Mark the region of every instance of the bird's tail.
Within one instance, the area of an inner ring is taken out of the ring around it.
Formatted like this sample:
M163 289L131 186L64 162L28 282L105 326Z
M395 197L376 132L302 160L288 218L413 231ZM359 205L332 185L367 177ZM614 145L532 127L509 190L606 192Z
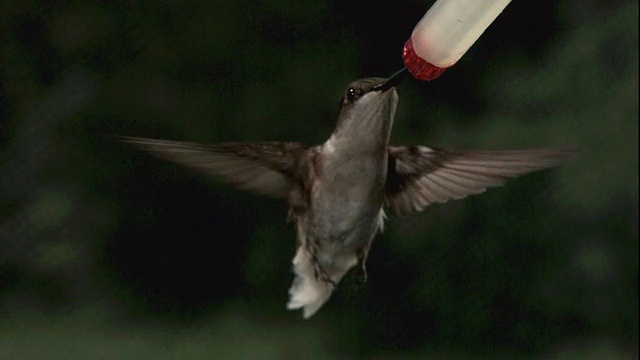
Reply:
M306 320L319 310L322 305L329 299L334 289L334 285L323 281L316 278L314 266L304 246L299 246L296 255L293 260L293 269L296 275L292 286L289 291L290 299L286 307L291 310L303 308L303 316Z

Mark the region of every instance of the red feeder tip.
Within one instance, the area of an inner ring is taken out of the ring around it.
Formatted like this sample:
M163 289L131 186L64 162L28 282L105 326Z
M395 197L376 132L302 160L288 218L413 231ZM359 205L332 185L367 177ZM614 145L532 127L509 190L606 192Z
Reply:
M403 50L403 58L405 65L408 70L416 79L423 80L432 80L438 78L447 68L441 68L431 64L418 56L415 52L411 38L405 43Z

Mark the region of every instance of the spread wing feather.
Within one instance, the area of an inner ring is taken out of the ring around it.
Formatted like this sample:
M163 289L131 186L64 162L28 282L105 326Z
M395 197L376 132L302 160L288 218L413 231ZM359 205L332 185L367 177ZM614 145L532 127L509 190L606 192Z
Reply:
M402 214L420 211L431 203L441 203L455 199L460 199L472 194L482 193L488 188L502 185L512 178L556 165L573 154L569 151L540 149L532 150L454 152L419 146L390 146L388 150L389 154L389 163L385 193L386 203L397 213Z
M213 176L238 188L277 198L286 198L294 185L296 173L298 167L308 149L304 144L290 142L234 143L225 143L214 145L204 145L192 143L134 137L121 137L120 139L150 153L159 158L172 161L187 166L207 175Z

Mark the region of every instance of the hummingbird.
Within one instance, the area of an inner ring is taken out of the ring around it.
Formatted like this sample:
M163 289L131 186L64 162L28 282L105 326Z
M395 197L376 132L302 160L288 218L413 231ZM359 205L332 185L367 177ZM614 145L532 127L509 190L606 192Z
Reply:
M292 263L295 276L289 292L288 310L302 309L305 320L315 314L330 297L343 277L353 268L355 278L361 282L367 280L366 261L374 237L384 229L385 207L400 215L418 212L431 204L445 202L484 192L488 188L502 185L512 178L556 165L570 155L569 151L545 149L495 151L451 151L427 146L392 146L389 142L398 100L396 87L404 73L403 69L388 79L373 77L356 80L348 85L340 101L340 111L335 130L323 144L310 146L297 142L233 142L210 145L135 137L122 137L121 140L162 159L173 161L220 180L238 188L286 201L288 208L288 219L296 224L296 250Z

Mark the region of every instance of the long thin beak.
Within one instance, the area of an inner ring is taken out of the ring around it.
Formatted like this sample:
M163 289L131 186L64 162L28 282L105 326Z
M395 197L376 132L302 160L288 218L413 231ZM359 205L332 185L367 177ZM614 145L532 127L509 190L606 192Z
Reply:
M407 69L408 68L404 67L398 71L391 76L384 84L379 84L381 85L374 86L372 90L376 91L380 91L384 92L400 83L400 81L405 77L403 76L407 73Z

